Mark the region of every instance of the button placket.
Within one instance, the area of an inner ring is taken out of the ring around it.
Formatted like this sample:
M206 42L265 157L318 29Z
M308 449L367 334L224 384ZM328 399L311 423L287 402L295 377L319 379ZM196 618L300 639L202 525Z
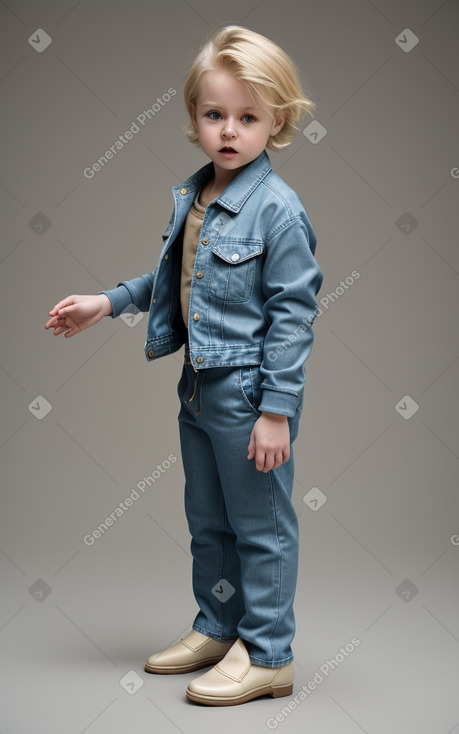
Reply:
M196 270L196 278L201 280L204 276L203 269ZM201 317L198 312L193 312L193 319L196 323L200 321ZM205 246L209 244L209 238L205 237L200 241ZM196 259L200 259L199 250L199 246L196 253L195 262L195 268L196 266ZM195 361L200 362L199 358ZM201 362L204 360L201 358Z

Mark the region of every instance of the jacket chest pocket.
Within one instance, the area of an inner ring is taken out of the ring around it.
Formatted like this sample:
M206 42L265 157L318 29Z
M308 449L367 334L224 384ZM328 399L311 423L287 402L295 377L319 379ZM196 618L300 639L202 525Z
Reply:
M260 256L263 252L263 245L236 243L219 243L212 249L212 269L210 278L209 291L212 297L217 300L230 303L244 302L251 298L255 280L257 265L260 265Z

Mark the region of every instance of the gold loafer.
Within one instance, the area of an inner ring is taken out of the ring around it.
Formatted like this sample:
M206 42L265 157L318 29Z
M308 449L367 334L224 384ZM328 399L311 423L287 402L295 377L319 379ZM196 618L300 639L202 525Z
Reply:
M165 674L185 673L214 664L221 660L234 643L234 641L223 642L205 635L192 629L180 642L160 652L150 655L145 664L145 671L150 673Z
M247 650L242 640L238 639L232 646L224 658L209 671L190 682L186 691L187 698L195 702L207 705L220 706L241 704L260 696L269 695L276 697L291 695L293 691L294 669L293 661L284 667L272 668L255 665L251 663Z

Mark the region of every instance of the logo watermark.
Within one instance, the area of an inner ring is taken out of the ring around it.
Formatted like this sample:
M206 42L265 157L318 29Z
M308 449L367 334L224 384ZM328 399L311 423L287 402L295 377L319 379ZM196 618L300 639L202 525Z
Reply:
M147 487L151 486L177 461L177 457L172 453L167 458L152 471L151 475L144 477L136 484L136 488L133 488L128 496L116 506L112 512L90 533L84 535L83 540L84 544L91 547L118 519L122 517L133 504L141 497L140 493L144 494Z
M100 158L91 165L83 170L83 175L89 180L94 178L95 174L103 169L108 162L110 160L132 140L137 133L146 125L147 121L155 117L166 104L178 93L174 87L170 87L161 97L157 97L156 101L148 108L143 110L136 118L125 132L119 136Z
M311 694L329 675L334 670L360 645L361 641L358 637L354 637L344 647L340 647L335 656L321 665L319 669L315 671L314 676L305 684L301 688L297 694L291 698L287 705L282 708L275 716L269 717L266 721L266 725L270 730L274 730L290 716L296 708L300 706L302 702L308 698Z

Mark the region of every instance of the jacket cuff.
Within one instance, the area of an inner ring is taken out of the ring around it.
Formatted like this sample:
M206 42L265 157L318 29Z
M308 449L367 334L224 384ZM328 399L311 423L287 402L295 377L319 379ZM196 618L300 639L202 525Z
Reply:
M111 302L112 306L112 318L119 316L127 307L133 303L133 301L130 293L126 286L120 284L119 286L113 289L100 291L98 294L105 294Z
M292 417L295 415L298 403L298 397L293 394L270 389L263 389L262 401L258 407L258 411L261 412L265 411L284 415L288 417Z

